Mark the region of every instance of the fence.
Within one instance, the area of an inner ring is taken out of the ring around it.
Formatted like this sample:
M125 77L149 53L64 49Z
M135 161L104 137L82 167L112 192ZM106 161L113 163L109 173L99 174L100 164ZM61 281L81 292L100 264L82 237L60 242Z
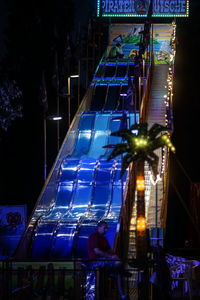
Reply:
M71 300L98 300L102 299L107 300L120 298L119 297L115 278L102 269L92 269L88 261L81 261L75 260L50 262L48 261L16 261L9 260L5 261L0 261L0 300L31 300L35 299L42 300L62 300L66 299ZM167 255L167 262L170 266L171 280L171 295L175 298L186 297L183 299L192 299L192 297L200 297L200 262ZM144 274L144 272L132 267L128 267L128 272L122 275L125 294L129 295L130 300L137 300L140 292L145 289L141 279ZM159 269L152 265L146 269L148 282L146 281L148 287L149 299L154 300L160 300L162 296L157 297L159 286L156 286L151 276L153 271L159 274Z
M75 260L50 262L38 261L14 261L9 260L0 262L0 300L30 300L35 299L50 300L73 299L84 300L93 299L97 300L104 299L109 299L110 295L116 299L119 297L116 283L116 278L110 277L106 271L101 269L91 269L87 261L79 261ZM123 276L123 282L125 290L127 294L132 293L136 288L137 272L134 268L130 270L131 277Z
M12 300L33 299L85 299L81 296L84 295L84 288L82 275L84 274L81 267L81 263L76 261L56 262L39 262L29 261L25 262L19 261L2 261L0 267L0 299Z

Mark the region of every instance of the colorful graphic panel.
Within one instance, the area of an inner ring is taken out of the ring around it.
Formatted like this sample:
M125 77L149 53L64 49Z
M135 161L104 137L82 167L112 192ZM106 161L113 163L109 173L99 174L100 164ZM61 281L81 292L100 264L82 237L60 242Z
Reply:
M153 35L154 59L154 63L157 64L168 64L170 60L171 48L171 41L173 30L172 25L166 24L155 24L157 25L153 25Z
M25 229L26 224L27 220L27 212L26 205L19 205L17 206L0 206L0 259L2 259L9 258L13 253Z
M150 0L97 0L97 16L110 17L137 17L146 16L148 12ZM153 0L152 4L153 4L153 11L152 17L187 17L189 14L189 0Z
M139 50L139 45L141 34L145 27L141 24L134 25L130 24L111 24L110 28L110 32L109 45L107 52L107 57L109 57L113 47L115 47L119 42L121 45L121 50L124 55L123 57L126 59L130 58L134 59L135 55ZM153 24L153 40L154 56L154 60L155 64L168 64L170 59L171 49L171 41L173 30L172 25L168 24ZM152 44L152 38L150 43ZM152 50L152 45L151 47Z
M136 25L128 24L111 24L110 31L109 45L107 53L107 56L109 56L112 48L113 47L118 43L122 44L121 45L121 50L124 56L122 57L126 58L130 58L134 59L134 58L136 54L139 50L139 45L141 34L143 30L143 25L141 24Z

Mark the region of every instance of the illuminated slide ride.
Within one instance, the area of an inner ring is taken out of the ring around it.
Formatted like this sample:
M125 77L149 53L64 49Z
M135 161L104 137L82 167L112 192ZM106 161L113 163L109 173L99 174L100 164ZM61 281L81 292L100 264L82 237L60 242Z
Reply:
M150 74L153 62L155 63L154 69L159 66L166 75L169 66L171 49L171 38L173 34L173 29L171 25L154 25L153 32L153 41L147 50L143 60L142 75L139 79L140 84L138 92L131 90L130 83L137 79L135 57L139 49L140 34L144 25L124 24L111 24L109 35L109 45L97 68L92 81L73 121L68 131L54 165L37 202L29 223L17 249L17 257L27 257L35 259L50 259L87 258L87 240L89 235L96 230L97 222L103 219L107 221L109 226L107 237L112 247L115 245L121 223L121 213L124 205L128 187L128 169L122 180L120 179L121 163L121 157L107 161L111 149L102 148L108 144L114 144L122 142L120 138L111 136L111 133L139 121L139 116L147 115L151 123L151 111L147 110L147 93L150 89ZM121 42L124 57L120 58L110 58L109 55L112 45L117 42ZM147 209L151 206L151 186L148 171L145 178L147 185L148 198ZM157 86L159 79L152 84ZM162 36L167 33L167 38Z

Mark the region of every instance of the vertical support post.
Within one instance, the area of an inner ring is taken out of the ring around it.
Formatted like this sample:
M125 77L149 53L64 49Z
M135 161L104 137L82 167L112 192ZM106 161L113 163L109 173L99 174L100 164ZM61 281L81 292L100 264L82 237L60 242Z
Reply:
M92 71L94 74L95 69L94 71L95 67L95 45L96 47L95 40L95 31L93 34L92 49L92 60L93 58L92 65Z
M143 59L143 79L145 76L145 59Z
M136 227L136 257L137 259L146 258L147 250L146 222L145 211L145 191L144 170L144 161L141 161L137 162L137 175L136 179L137 197L137 206ZM141 222L143 222L144 227L143 227ZM140 227L138 226L140 223Z
M5 275L5 291L4 295L7 297L4 299L12 299L12 262L8 260L6 260Z
M155 215L155 226L157 231L158 221L157 211L158 207L158 187L156 183L155 190L155 196L156 200L155 198L156 202L155 209L156 210Z
M68 76L68 92L67 96L68 100L68 129L70 126L70 103L71 99L70 88L70 76Z
M95 271L95 298L96 300L100 300L100 270L98 267Z
M152 25L152 56L154 52L153 38L153 23Z
M60 103L59 94L59 80L58 63L58 57L56 52L56 99L57 105L56 103L57 109L57 116L59 116L60 112L60 105L59 101ZM59 152L60 144L60 128L59 119L57 122L57 152Z
M81 294L82 290L81 289L81 263L76 261L74 263L74 297L75 295L74 299L83 299Z
M123 208L123 177L122 175L121 182L121 204ZM121 154L121 163L122 165L123 158L123 154Z
M137 105L136 101L137 102L136 90L135 88L134 96L135 100L134 98L134 103L135 117L134 115L135 125L136 123L136 117Z
M155 199L156 197L155 201L156 199L155 212L155 220L156 234L156 245L158 245L158 218L157 214L158 208L158 184L156 184L155 189Z
M88 61L89 55L88 42L87 44L87 48L86 61L86 89L87 91L88 83Z
M47 169L47 145L46 134L47 136L46 131L46 115L44 114L43 124L44 136L44 182L46 181Z
M141 76L139 76L139 109L140 111L141 101Z
M59 119L57 122L57 152L59 152L60 146L60 128ZM59 107L59 96L57 91L57 115L58 117L60 113L59 110L60 110Z
M78 107L79 109L80 101L80 60L79 58L78 65L78 76L79 74L78 81Z

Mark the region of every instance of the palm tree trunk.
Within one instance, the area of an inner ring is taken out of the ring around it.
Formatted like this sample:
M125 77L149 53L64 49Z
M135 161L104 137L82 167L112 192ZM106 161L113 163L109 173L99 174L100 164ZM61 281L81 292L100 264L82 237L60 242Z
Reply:
M137 259L141 259L146 258L147 250L147 242L146 227L145 208L145 189L143 190L137 190L137 211L136 224L139 218L144 218L145 220L145 230L136 230L136 257ZM138 161L137 164L137 175L136 179L138 176L142 176L144 179L144 161Z
M146 228L145 207L145 186L143 190L137 190L137 210L136 225L138 221L138 219L142 220L141 219L145 220L145 226L144 230L136 230L136 258L137 260L145 263L147 256L147 239ZM143 270L141 273L141 281L138 287L138 299L141 300L148 300L149 290L148 288L149 284L148 268L144 265L142 268ZM136 172L137 174L136 181L138 177L139 176L144 178L144 161L138 161L137 164L137 168Z

